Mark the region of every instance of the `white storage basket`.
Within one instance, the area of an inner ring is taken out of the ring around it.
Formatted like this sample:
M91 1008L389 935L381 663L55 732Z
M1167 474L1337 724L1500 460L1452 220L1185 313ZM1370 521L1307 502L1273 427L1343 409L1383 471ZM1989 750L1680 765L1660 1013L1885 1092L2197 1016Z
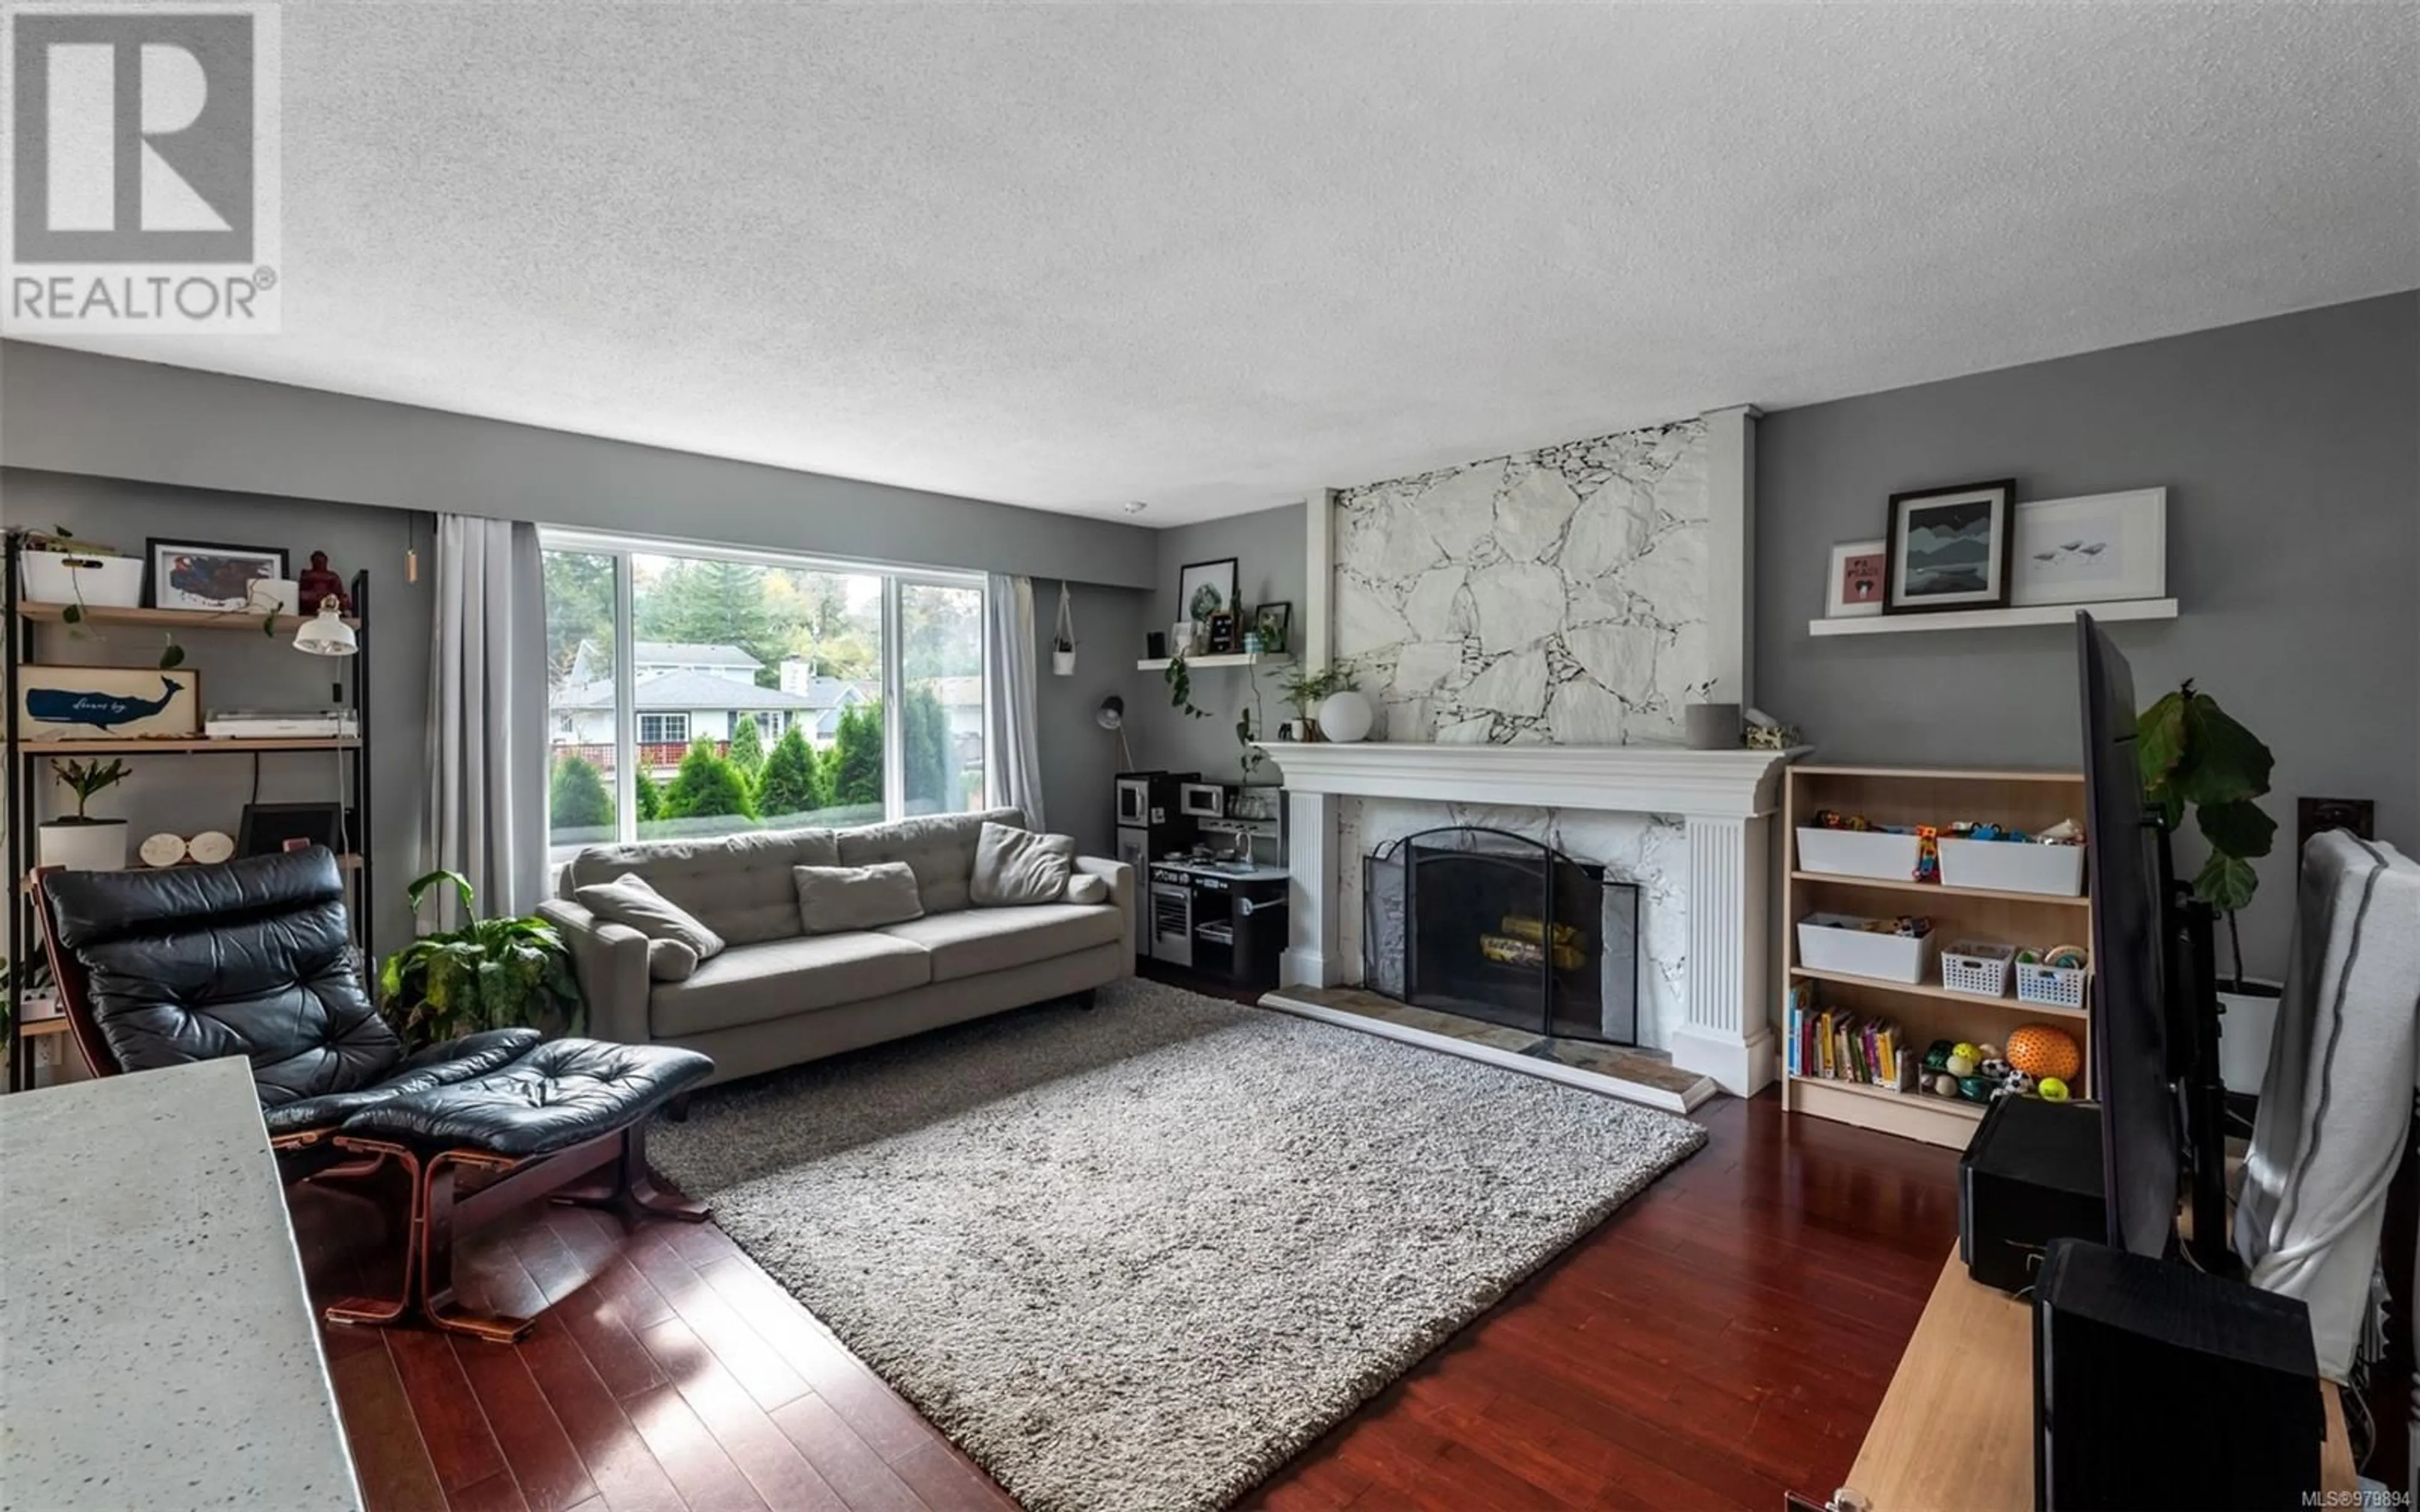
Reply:
M1800 964L1810 970L1828 971L1909 984L1921 983L1927 977L1935 948L1932 936L1911 937L1859 929L1866 920L1854 916L1814 913L1797 923Z
M2017 995L2021 1001L2040 1006L2080 1010L2086 1007L2089 967L2062 967L2035 964L2021 964L2014 967Z
M1856 831L1800 826L1796 831L1799 871L1895 881L1913 880L1920 843L1916 836L1873 831Z
M93 608L135 608L141 605L145 563L142 559L131 557L85 557L65 552L27 551L22 554L24 597L36 602L85 605Z
M1977 942L1959 942L1944 947L1940 954L1942 985L1947 990L1985 997L2006 996L2014 952L2010 947Z
M2078 845L2056 845L2001 841L1976 841L1943 837L1938 842L1942 882L1947 887L2011 891L2071 897L2084 893L2085 847Z

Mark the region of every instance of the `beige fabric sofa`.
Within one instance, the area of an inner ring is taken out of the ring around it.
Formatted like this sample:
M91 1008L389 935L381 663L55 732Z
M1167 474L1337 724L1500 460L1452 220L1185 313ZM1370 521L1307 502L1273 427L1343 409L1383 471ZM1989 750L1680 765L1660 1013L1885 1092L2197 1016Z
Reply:
M590 1036L625 1042L677 1044L713 1057L716 1082L749 1075L1051 998L1082 994L1132 974L1133 869L1121 863L1078 856L1075 871L1108 879L1108 903L973 908L968 893L977 838L985 820L1022 825L1016 810L935 816L849 830L798 830L585 848L562 869L559 896L537 910L562 931L588 1005ZM792 866L861 866L903 861L914 872L925 917L865 933L802 934ZM570 897L575 887L611 881L631 872L722 936L727 946L683 981L650 980L645 937L628 926L598 918Z

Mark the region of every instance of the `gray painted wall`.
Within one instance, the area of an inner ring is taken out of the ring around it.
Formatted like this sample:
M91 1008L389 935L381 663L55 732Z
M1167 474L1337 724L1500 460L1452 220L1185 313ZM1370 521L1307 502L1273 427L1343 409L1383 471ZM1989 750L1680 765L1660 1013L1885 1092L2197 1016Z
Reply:
M1113 780L1118 769L1115 738L1096 726L1094 717L1104 698L1122 695L1134 709L1140 677L1134 668L1145 622L1146 594L1077 583L1072 596L1078 645L1077 672L1063 679L1051 672L1051 635L1059 581L1035 579L1039 739L1046 822L1052 830L1075 837L1081 855L1115 856Z
M402 890L419 873L427 763L426 710L432 617L430 563L434 522L429 516L302 500L228 494L13 469L0 470L9 525L65 526L81 536L139 554L149 536L286 548L298 570L317 548L349 579L357 568L371 572L370 678L374 938L382 952L398 947L411 933ZM253 788L255 759L234 754L136 757L131 779L94 801L97 812L131 818L133 841L165 829L184 836L209 827L233 835ZM248 620L232 628L180 636L206 707L295 708L329 702L336 665L295 651L290 636L270 640ZM37 656L62 663L152 666L163 646L158 633L113 625L72 639L62 625L38 628ZM261 801L331 800L341 795L336 757L326 752L258 756ZM418 585L402 580L406 545L417 545L425 568ZM44 802L55 804L65 792L48 783Z
M1154 532L1139 527L721 459L406 406L19 342L0 342L0 456L12 466L248 493L516 518L694 541L796 550L876 563L1052 575L1135 588L1150 587L1157 563Z
M2189 676L2268 743L2278 760L2266 807L2281 825L2280 846L2260 867L2261 893L2243 921L2248 967L2270 976L2281 971L2289 925L2295 796L2306 795L2376 798L2380 836L2411 852L2420 841L2420 706L2412 670L2420 630L2420 294L2409 293L1773 414L1759 428L1756 673L1760 705L1805 729L1826 762L2074 767L2081 760L2072 631L2049 628L1812 640L1806 622L1822 614L1827 550L1834 542L1880 534L1889 493L1913 487L2014 475L2021 499L2055 498L2151 486L2168 486L2169 592L2180 601L2180 620L2113 625L2146 702Z
M1143 655L1142 633L1165 629L1178 618L1177 580L1184 564L1230 557L1238 559L1237 593L1248 607L1280 600L1295 604L1295 635L1300 636L1306 610L1305 506L1297 503L1157 532L1156 573L1142 618L1125 656L1130 705L1138 712L1133 740L1139 763L1148 768L1201 771L1209 780L1238 781L1240 748L1233 728L1239 710L1250 700L1255 676L1261 691L1261 719L1273 722L1288 713L1277 692L1276 672L1270 670L1202 669L1192 671L1192 702L1213 714L1207 718L1188 718L1172 708L1160 674L1135 671L1133 662ZM1254 780L1276 781L1274 770L1264 764Z

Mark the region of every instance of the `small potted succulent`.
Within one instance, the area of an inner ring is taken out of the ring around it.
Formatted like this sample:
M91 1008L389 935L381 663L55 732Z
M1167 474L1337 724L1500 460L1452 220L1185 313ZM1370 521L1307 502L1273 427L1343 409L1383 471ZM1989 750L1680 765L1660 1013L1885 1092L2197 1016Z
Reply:
M122 759L106 761L53 761L53 778L75 795L76 812L42 822L39 827L39 864L75 870L115 871L126 867L129 829L127 819L89 816L88 804L97 795L125 779L131 770Z

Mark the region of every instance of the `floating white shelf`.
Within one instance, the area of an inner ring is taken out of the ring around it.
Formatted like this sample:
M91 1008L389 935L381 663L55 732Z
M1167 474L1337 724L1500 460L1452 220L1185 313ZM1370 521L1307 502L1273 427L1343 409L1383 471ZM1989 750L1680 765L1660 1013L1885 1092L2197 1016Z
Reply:
M1854 636L1908 632L2066 625L2071 625L2078 609L2089 611L2098 622L2175 619L2180 608L2175 598L2164 598L1956 611L1845 618L1817 618L1808 622L1809 634L1814 637Z
M1199 669L1251 667L1287 663L1294 659L1292 654L1281 652L1265 652L1254 654L1195 655L1187 656L1186 661L1189 668ZM1171 663L1171 658L1147 658L1139 660L1136 665L1139 671L1153 671L1165 670Z

